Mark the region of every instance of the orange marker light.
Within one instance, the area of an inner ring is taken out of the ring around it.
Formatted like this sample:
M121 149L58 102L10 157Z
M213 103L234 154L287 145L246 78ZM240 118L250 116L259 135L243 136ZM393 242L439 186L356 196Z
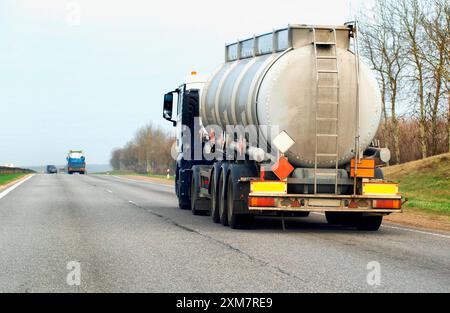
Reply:
M373 207L379 209L400 209L401 207L401 200L374 200L373 203Z
M249 206L252 207L275 207L275 200L274 198L260 197L250 197L249 200Z

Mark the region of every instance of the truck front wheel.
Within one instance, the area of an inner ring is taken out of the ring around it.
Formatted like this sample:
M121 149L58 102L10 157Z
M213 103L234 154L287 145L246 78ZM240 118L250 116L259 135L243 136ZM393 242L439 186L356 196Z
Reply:
M190 204L187 200L183 199L180 195L180 197L178 197L179 208L182 210L189 210L191 209Z

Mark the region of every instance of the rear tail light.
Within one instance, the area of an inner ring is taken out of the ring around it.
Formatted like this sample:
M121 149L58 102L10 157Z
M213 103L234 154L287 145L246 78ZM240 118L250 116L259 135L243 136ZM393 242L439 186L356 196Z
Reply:
M249 206L252 207L275 207L275 200L274 198L262 197L250 197L249 200Z
M374 200L373 203L373 207L379 209L400 209L401 207L401 200Z

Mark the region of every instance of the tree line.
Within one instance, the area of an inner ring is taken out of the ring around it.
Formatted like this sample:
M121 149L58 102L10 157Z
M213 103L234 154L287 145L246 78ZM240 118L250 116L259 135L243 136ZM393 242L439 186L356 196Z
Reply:
M382 98L382 121L377 136L382 146L390 149L392 153L392 164L407 162L450 151L450 3L446 0L375 0L373 7L359 13L359 33L358 38L360 55L371 67L378 79ZM110 162L115 170L128 170L143 173L154 173L165 174L170 168L173 174L174 161L171 155L171 148L175 140L171 135L161 129L148 124L137 131L136 136L123 147L113 150Z
M370 65L377 76L381 92L383 105L382 122L378 136L384 146L391 150L393 157L393 163L401 163L450 151L450 59L449 55L450 39L450 3L446 0L375 0L373 8L360 13L360 30L359 43L361 55Z
M151 124L147 125L139 129L136 133L133 139L126 143L123 147L114 149L111 154L110 165L116 170L122 170L131 171L139 173L166 174L168 169L170 169L170 173L174 173L174 161L171 155L171 148L175 140L173 136L158 127L156 127Z

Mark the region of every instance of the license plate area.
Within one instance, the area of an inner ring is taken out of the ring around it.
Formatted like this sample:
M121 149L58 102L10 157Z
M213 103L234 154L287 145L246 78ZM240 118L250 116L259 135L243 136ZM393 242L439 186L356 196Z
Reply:
M331 208L340 207L341 205L341 201L338 199L309 199L308 203L310 207L333 207Z

